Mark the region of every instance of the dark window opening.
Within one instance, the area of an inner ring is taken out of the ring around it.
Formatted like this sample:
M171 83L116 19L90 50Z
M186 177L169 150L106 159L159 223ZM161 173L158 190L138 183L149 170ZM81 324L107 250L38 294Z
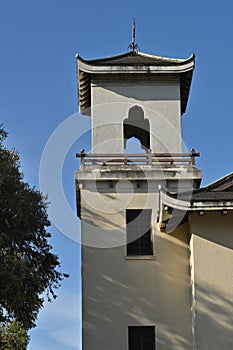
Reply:
M153 255L153 245L152 238L151 221L152 209L126 209L126 223L127 245L127 256L146 255Z
M132 326L128 327L128 349L131 350L155 350L155 326Z
M127 140L133 137L137 138L141 143L141 148L147 151L150 147L150 129L149 120L146 118L144 118L144 112L142 108L138 106L135 106L129 109L128 118L124 119L123 125L124 139L124 148L126 148L126 144Z

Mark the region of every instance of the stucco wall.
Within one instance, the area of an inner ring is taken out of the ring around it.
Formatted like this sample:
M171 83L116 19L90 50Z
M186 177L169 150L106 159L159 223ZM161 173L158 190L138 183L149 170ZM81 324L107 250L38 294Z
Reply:
M197 213L193 213L190 217L190 231L192 235L190 247L191 247L192 281L193 285L194 305L193 313L194 321L194 349L203 350L209 349L214 350L226 350L233 349L233 266L233 213L229 212L225 216L220 211L205 213L202 217Z
M192 344L190 293L189 248L188 242L187 227L183 226L173 235L158 232L156 223L158 204L158 191L151 192L148 201L148 194L142 188L132 194L131 199L126 205L127 188L119 190L117 194L105 183L105 189L100 189L101 194L94 194L98 201L90 203L88 193L93 192L93 188L86 186L81 190L82 208L82 240L86 243L86 237L91 234L100 245L106 243L105 235L119 234L121 245L114 248L95 248L84 244L82 248L83 332L83 350L95 349L128 350L127 335L128 326L145 325L156 325L156 350L192 350ZM153 223L153 231L154 257L149 259L126 258L126 241L125 208L144 208L152 208ZM106 208L101 207L102 200L108 203L108 212ZM119 210L119 202L125 205Z
M180 85L179 81L161 81L154 82L134 82L98 82L92 83L91 89L92 109L92 133L93 151L96 153L123 153L124 149L123 134L123 120L128 117L128 112L130 108L136 105L140 106L144 111L144 117L149 120L151 137L150 145L153 152L182 152L181 137L180 96Z

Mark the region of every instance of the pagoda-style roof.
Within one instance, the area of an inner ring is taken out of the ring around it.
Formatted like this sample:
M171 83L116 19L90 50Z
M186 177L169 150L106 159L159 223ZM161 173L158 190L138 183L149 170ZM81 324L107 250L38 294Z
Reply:
M107 74L112 76L112 78L123 74L132 74L137 75L139 74L153 77L156 74L166 74L168 75L175 74L180 76L181 88L181 115L185 112L187 104L190 87L195 63L194 60L194 55L192 55L187 59L181 59L169 58L151 55L145 53L134 51L130 51L116 56L105 58L89 60L85 60L78 55L76 56L77 62L78 82L79 102L80 112L85 114L85 109L91 106L91 93L90 88L91 80L96 78L99 75L105 75Z

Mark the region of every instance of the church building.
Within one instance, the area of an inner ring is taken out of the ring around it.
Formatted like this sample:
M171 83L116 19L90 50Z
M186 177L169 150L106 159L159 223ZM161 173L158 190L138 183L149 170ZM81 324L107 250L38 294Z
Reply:
M194 150L187 150L182 141L182 119L185 115L195 64L194 54L186 59L165 58L138 52L133 41L129 52L117 56L87 61L77 55L78 88L80 113L91 119L92 129L92 148L90 153L80 152L80 168L76 173L77 212L81 220L82 250L82 350L231 350L233 346L233 173L204 188L200 187L202 175L196 164L200 154ZM140 144L136 152L126 153L127 146L131 139L137 139Z

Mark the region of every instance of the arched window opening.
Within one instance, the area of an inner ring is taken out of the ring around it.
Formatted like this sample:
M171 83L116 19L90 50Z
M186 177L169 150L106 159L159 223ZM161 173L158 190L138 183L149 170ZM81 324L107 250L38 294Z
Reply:
M124 139L124 148L126 148L126 144L129 139L133 137L137 138L140 142L141 144L141 148L146 151L151 148L150 147L150 129L149 120L146 118L144 118L144 112L142 108L136 105L129 109L128 116L128 118L124 119L123 123Z

